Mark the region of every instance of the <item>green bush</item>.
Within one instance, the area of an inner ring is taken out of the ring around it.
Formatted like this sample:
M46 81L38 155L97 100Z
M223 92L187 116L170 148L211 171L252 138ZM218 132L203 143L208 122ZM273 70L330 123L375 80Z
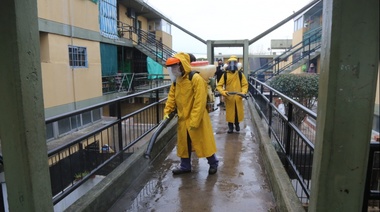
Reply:
M297 101L306 107L311 109L317 100L318 96L319 76L318 74L308 74L282 74L277 76L268 83L273 88L293 99Z

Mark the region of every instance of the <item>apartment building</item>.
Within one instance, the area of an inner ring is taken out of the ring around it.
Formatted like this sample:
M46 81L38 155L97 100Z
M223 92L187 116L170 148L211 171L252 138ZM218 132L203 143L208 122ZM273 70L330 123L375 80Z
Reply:
M320 73L320 48L322 24L322 1L321 1L294 19L294 29L293 33L292 46L295 52L291 58L292 61L299 62L299 67L295 68L293 73L298 73L309 72L309 70L315 73Z
M155 73L163 73L162 60L162 46L172 49L171 25L162 19L160 14L142 1L135 0L131 1L109 0L60 0L56 1L38 0L38 16L40 36L41 65L45 114L46 118L71 111L113 98L113 93L123 86L127 86L126 81L121 81L121 74L146 73L150 71L148 67L155 67ZM66 120L47 125L47 139L53 139L101 119L103 111L100 109L95 111L91 111ZM154 46L153 50L145 51L148 45ZM161 53L157 49L157 42L161 48Z
M314 68L314 73L320 73L321 69L321 59L320 54L322 31L321 33L322 28L323 16L322 12L323 8L323 2L321 1L294 19L294 29L292 43L292 48L296 48L295 52L291 58L294 61L299 61L298 67L293 70L292 73L308 73L312 65ZM373 127L372 140L379 136L380 128L380 111L379 113L380 103L379 97L380 91L379 89L380 85L380 80L377 80L377 86L376 95L374 108ZM377 77L380 79L380 69Z

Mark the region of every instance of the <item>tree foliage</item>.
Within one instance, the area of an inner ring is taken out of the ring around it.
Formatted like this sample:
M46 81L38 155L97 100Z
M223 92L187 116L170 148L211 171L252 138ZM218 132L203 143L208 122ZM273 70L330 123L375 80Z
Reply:
M317 100L318 96L319 76L318 74L308 74L282 74L277 76L268 83L273 88L284 94L297 101L306 107L311 109Z

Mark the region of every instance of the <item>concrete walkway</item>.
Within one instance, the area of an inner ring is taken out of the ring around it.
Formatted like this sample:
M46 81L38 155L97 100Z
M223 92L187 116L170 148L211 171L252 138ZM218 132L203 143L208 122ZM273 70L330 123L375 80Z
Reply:
M209 114L212 120L214 132L218 150L217 155L220 161L218 171L215 175L208 175L208 170L209 166L205 158L196 158L195 154L192 157L192 173L175 176L172 175L171 170L179 165L179 159L176 155L176 148L173 149L166 158L159 159L154 162L147 173L142 174L142 175L132 188L128 188L127 190L113 206L107 212L136 211L174 212L201 211L205 212L210 211L268 212L272 212L276 211L276 204L265 173L260 156L259 144L254 133L250 114L246 109L244 122L240 123L241 131L231 134L227 134L227 125L225 121L225 111L219 109Z

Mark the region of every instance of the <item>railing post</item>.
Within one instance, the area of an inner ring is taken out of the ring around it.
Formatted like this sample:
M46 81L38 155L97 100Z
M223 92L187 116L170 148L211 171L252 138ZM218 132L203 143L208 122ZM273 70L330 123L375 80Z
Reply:
M158 50L159 46L158 48L158 42L155 42L155 57L157 62L159 58L158 57Z
M252 97L254 94L253 90L254 92L253 86L254 80L252 78L254 77L250 76L248 78L249 84L248 82L249 89L248 90Z
M160 104L157 104L156 107L156 112L157 110L156 117L157 123L159 123L160 119ZM156 103L160 102L159 101L159 90L154 91L156 92Z
M272 115L273 110L271 104L272 106L273 100L273 92L274 91L270 90L269 99L269 112L268 116L269 118L269 122L268 133L269 137L271 137L271 133L272 121L272 117L273 113Z
M293 108L293 104L290 102L289 101L288 108L288 112L287 110L288 118L284 135L285 147L285 154L287 158L290 154L291 138L291 134L292 128L291 130L290 123L292 122L293 116L292 118ZM284 165L287 170L289 165L288 160L286 160L285 159L285 163Z
M274 75L279 75L280 67L279 63L280 65L280 60L278 59L276 59L277 67L277 69L275 73L277 73Z
M133 35L132 34L133 30L129 25L128 29L129 27L128 33L129 31L129 39L133 40Z
M83 145L82 143L78 143L78 148L79 150L78 151L80 160L79 162L80 172L81 176L82 174L85 170L85 159L86 161L85 153L86 155L84 148L83 150ZM73 173L75 177L75 175L77 173Z
M118 128L118 139L119 151L123 151L123 144L122 133L122 129L121 112L121 101L117 101L116 103L117 107L117 112ZM121 160L122 162L123 160L123 154L120 154Z
M310 61L311 47L311 40L312 42L311 36L307 39L309 40L308 43L308 66L310 66Z

